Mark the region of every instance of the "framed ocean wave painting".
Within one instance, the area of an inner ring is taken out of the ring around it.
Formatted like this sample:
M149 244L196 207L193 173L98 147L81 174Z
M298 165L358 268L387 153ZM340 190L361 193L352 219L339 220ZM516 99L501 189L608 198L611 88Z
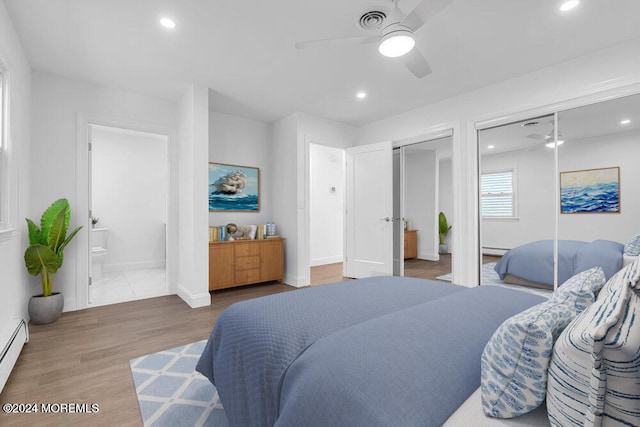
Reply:
M255 212L260 212L260 173L259 168L255 167L241 166L228 164L209 162L208 177L209 187L209 211L218 211Z
M565 214L582 213L620 213L620 167L610 167L608 168L593 169L562 172L560 174L561 204L561 213Z

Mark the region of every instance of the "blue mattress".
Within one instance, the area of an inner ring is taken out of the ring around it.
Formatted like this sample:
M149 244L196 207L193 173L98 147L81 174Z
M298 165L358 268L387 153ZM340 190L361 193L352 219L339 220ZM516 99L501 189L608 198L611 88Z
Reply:
M396 277L375 277L279 294L235 304L223 312L217 322L196 369L210 379L217 389L231 426L418 425L441 425L479 386L481 352L492 333L508 317L542 301L541 297L518 291L487 286L470 289L442 282Z
M605 240L597 240L590 242L571 240L558 240L558 284L560 285L577 273L599 266L602 267L607 279L614 275L622 266L624 245L617 242ZM495 270L503 281L508 273L512 276L552 288L554 283L554 249L553 240L541 240L528 243L509 250L496 265Z

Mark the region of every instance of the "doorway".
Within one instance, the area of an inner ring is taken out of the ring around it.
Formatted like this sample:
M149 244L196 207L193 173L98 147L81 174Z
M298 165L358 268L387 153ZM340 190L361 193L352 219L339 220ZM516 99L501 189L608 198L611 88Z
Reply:
M342 278L344 251L344 197L345 175L345 150L315 143L309 143L310 173L310 219L309 223L311 282L315 284L331 282L338 274Z
M89 256L89 281L88 302L91 307L165 295L169 292L166 270L169 172L168 147L168 136L101 125L89 125L89 203L92 228L90 233Z

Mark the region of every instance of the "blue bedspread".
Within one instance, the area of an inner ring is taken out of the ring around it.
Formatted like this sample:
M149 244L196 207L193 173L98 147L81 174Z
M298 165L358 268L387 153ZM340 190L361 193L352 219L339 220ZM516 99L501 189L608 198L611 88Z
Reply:
M607 279L617 272L622 266L624 244L606 240L596 240L592 242L569 240L558 240L558 284L562 284L575 274L597 266L602 267ZM495 266L495 270L502 281L506 274L547 286L552 288L554 283L554 252L552 240L540 240L519 246L508 251Z
M486 287L471 290L447 283L396 277L377 277L289 292L235 304L221 314L196 368L215 384L231 426L311 425L301 419L317 397L310 389L322 382L312 376L328 377L322 387L331 387L331 395L353 386L351 393L368 394L373 388L386 395L387 377L401 366L406 366L405 375L417 382L438 358L434 370L449 376L451 363L473 364L474 378L453 376L453 380L472 385L457 384L463 391L454 393L455 400L466 399L479 384L479 366L480 354L490 335L506 317L522 310L542 300L536 296L516 291ZM352 421L366 416L356 407L341 411L346 418L336 424L328 418L315 419L315 425L354 425ZM350 367L371 380L369 385L351 384L351 378L337 374ZM367 416L384 420L394 417L401 422L406 417L403 403L390 415L371 413ZM500 294L508 295L509 303L495 302L501 309L488 308L480 295L486 293L489 301ZM334 413L331 401L317 402L316 415ZM308 358L327 359L323 369L311 369L307 375ZM433 397L414 396L414 404L419 407L440 393L436 386ZM464 330L460 335L456 330L468 315L472 331ZM467 356L444 357L452 348ZM467 303L461 305L447 300L458 295ZM439 358L420 347L420 343L438 354ZM450 416L449 406L444 405L443 411ZM294 390L306 389L302 395ZM364 328L362 337L358 328ZM424 380L433 381L429 375Z

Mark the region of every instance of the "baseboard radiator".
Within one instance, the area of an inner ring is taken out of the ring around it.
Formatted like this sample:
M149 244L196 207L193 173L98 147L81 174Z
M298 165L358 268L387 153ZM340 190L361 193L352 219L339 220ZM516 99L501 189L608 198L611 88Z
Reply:
M23 346L28 340L28 327L23 319L12 319L7 327L1 332L0 341L0 347L2 351L0 354L0 393L1 393L18 358Z

